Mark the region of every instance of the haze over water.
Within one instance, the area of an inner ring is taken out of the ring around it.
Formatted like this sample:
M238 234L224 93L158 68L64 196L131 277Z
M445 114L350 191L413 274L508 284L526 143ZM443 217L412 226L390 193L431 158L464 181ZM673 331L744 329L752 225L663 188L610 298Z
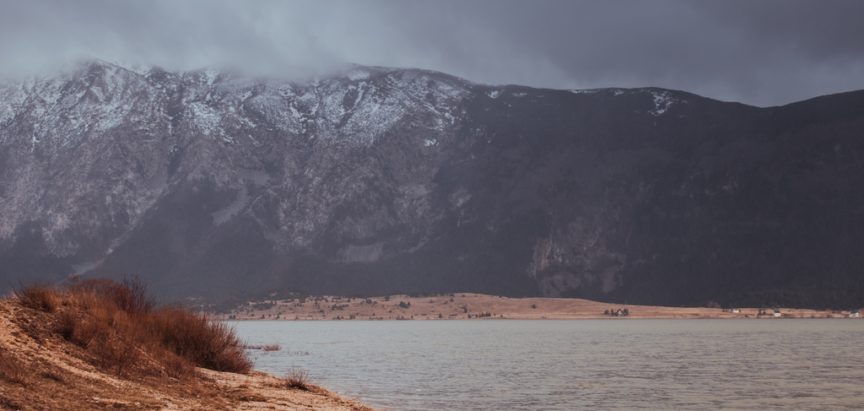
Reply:
M280 376L297 367L306 370L314 383L359 399L372 406L397 410L471 409L476 410L673 409L864 409L864 356L860 342L864 340L864 320L588 320L584 321L401 321L297 322L261 321L232 323L248 344L281 344L280 352L251 351L257 368Z

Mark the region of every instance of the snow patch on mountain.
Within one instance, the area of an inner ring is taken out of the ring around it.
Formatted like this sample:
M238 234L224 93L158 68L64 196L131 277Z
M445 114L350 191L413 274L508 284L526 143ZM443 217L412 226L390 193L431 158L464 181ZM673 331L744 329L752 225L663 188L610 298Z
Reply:
M221 126L222 118L222 113L214 108L202 102L192 102L187 105L188 111L193 123L201 133L211 136L221 136L225 133Z
M26 94L22 87L11 84L4 84L0 83L0 126L4 125L13 119L16 114L16 111L26 98Z
M653 99L654 109L648 112L652 115L656 117L662 115L667 112L670 107L675 103L679 102L679 100L673 97L670 92L664 90L660 91L652 90L651 92Z
M603 91L603 89L570 89L572 90L567 90L574 94L595 94L599 92Z

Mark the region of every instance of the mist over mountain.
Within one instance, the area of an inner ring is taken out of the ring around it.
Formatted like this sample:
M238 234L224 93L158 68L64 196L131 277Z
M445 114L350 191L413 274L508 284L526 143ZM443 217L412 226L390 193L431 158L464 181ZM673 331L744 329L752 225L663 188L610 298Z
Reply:
M212 70L168 71L155 67L134 68L91 60L59 75L0 84L0 288L7 289L23 281L59 280L71 275L138 275L165 296L252 297L284 293L368 295L467 291L517 296L575 296L617 302L684 305L715 301L725 305L845 307L864 303L864 191L864 90L832 95L778 107L759 108L662 88L562 90L476 84L436 71L355 66L309 81L268 80Z

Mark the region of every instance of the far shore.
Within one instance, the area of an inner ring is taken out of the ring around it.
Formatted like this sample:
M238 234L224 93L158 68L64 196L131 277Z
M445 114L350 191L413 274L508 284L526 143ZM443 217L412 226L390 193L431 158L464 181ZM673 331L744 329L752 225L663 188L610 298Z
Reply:
M851 318L856 316L851 311L786 308L740 308L672 307L606 303L583 299L567 298L515 298L469 293L455 293L429 296L418 296L396 295L367 298L328 296L250 301L226 312L211 313L212 319L223 320L461 320L517 319L522 320L565 319L570 320L585 319L726 319L837 318Z

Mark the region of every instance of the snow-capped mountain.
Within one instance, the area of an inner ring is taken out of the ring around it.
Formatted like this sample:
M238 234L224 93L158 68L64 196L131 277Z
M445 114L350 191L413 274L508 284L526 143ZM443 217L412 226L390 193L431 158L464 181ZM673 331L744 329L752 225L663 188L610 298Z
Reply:
M62 278L71 274L108 275L139 274L157 290L179 296L202 295L219 297L289 292L364 294L470 291L516 295L563 295L657 303L793 303L813 305L849 304L864 301L864 255L857 246L864 235L864 169L864 92L846 93L775 108L757 108L664 89L543 90L524 87L478 85L438 72L353 66L341 72L308 81L278 81L209 70L176 72L91 61L52 77L0 84L0 283L7 287L24 280Z

